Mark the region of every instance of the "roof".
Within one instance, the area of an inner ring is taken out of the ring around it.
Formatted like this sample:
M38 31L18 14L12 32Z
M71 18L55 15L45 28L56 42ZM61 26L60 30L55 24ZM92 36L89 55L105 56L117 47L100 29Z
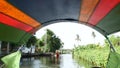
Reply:
M43 26L53 23L57 21L77 21L77 23L85 24L85 25L89 26L94 29L100 32L101 34L106 35L107 35L120 31L120 0L0 0L0 39L1 41L5 41L19 43L25 43L29 38L32 35L39 29Z

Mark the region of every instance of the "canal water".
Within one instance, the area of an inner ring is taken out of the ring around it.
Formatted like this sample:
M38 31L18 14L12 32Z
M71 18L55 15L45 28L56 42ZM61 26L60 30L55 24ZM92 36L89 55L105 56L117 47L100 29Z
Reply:
M91 65L86 63L83 63L85 62L78 60L80 61L73 59L72 54L61 54L59 58L57 59L54 57L40 57L26 58L22 58L20 65L20 68L91 68Z

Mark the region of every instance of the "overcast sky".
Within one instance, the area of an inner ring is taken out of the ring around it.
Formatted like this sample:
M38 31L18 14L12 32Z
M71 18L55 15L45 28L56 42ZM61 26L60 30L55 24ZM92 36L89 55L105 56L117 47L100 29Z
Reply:
M93 29L89 27L82 24L73 23L67 22L68 23L61 22L63 23L57 23L46 26L37 31L35 36L37 36L37 38L41 38L44 34L45 33L45 29L49 29L53 31L56 35L57 36L61 39L64 44L63 47L65 49L70 49L74 47L74 43L76 45L81 44L79 45L84 45L92 43L101 43L99 44L103 45L104 38L105 39L103 35L100 34L100 33ZM76 39L76 35L78 34L81 40L82 41L78 42L74 39ZM94 31L96 35L95 40L92 36L92 32ZM120 33L118 34L115 35L120 35Z

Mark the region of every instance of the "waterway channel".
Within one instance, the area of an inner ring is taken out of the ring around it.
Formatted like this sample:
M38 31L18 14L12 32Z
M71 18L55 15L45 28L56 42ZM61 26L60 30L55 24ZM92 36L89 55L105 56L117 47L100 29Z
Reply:
M22 58L20 66L20 68L91 68L91 65L89 64L84 63L84 62L79 60L79 63L78 60L73 59L72 54L61 54L59 58L57 59L54 57L38 57L26 58Z

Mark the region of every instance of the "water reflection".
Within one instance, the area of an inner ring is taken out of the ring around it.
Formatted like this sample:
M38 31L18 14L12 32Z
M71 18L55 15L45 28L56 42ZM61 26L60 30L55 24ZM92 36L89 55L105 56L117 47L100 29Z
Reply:
M70 54L64 54L60 55L61 56L57 59L54 57L41 57L27 58L23 58L21 61L21 63L20 68L86 68L83 63L80 62L78 65L78 61L77 63L73 58L72 60L72 55Z

